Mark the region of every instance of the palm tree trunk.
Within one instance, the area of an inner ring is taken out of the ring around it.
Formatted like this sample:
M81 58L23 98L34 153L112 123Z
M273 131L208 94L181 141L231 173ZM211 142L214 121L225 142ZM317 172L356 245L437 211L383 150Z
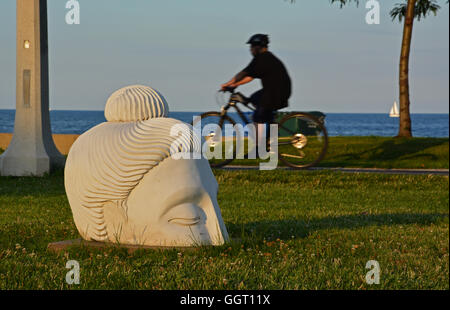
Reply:
M399 82L400 96L400 116L399 131L397 137L405 137L407 138L412 137L412 131L410 113L409 81L409 60L413 29L415 6L417 0L408 0L406 16L405 15L403 37L400 60Z

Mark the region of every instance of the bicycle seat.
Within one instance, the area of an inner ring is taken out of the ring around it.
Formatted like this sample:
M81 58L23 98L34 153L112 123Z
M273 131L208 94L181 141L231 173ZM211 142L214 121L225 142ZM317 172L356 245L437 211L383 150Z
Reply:
M250 99L242 94L238 92L231 95L230 100L236 102L242 103L244 104L248 104L250 101Z

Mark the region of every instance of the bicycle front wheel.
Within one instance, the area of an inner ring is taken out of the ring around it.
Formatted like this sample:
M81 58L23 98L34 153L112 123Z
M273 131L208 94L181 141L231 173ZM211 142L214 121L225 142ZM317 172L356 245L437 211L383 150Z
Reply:
M288 166L299 169L309 168L316 165L325 157L328 146L328 136L327 131L322 121L310 114L306 113L292 113L284 117L279 124L279 139L278 147L279 157L282 162Z
M236 156L235 143L236 137L232 135L228 135L229 131L228 129L234 128L236 123L232 118L227 115L223 115L218 112L208 112L201 115L200 117L195 119L192 124L194 128L201 131L202 139L204 143L202 147L202 156L209 160L211 167L220 168L232 162Z

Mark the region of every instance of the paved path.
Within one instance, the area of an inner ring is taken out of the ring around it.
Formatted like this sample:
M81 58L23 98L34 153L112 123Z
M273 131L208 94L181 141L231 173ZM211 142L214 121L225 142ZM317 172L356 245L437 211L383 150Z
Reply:
M336 171L348 173L369 173L390 174L413 175L436 175L449 176L449 169L390 169L368 168L339 168L317 167L306 169L306 171ZM230 165L220 169L229 170L257 170L260 168L257 166L242 166ZM294 169L286 167L279 167L278 170L294 170Z

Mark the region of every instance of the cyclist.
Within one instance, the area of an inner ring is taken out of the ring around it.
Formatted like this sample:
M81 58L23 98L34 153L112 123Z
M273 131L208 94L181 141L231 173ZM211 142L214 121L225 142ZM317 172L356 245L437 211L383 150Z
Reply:
M249 101L255 105L256 109L253 115L253 121L258 124L266 124L267 132L269 132L269 125L274 122L275 112L288 106L288 100L291 95L291 80L287 71L283 63L273 54L268 49L269 43L269 39L268 35L262 34L255 34L248 40L247 44L250 44L250 49L251 53L254 57L250 64L228 82L220 86L222 90L233 89L241 85L246 84L256 79L261 79L263 88L252 95ZM260 130L261 126L258 126L258 136L262 135Z

